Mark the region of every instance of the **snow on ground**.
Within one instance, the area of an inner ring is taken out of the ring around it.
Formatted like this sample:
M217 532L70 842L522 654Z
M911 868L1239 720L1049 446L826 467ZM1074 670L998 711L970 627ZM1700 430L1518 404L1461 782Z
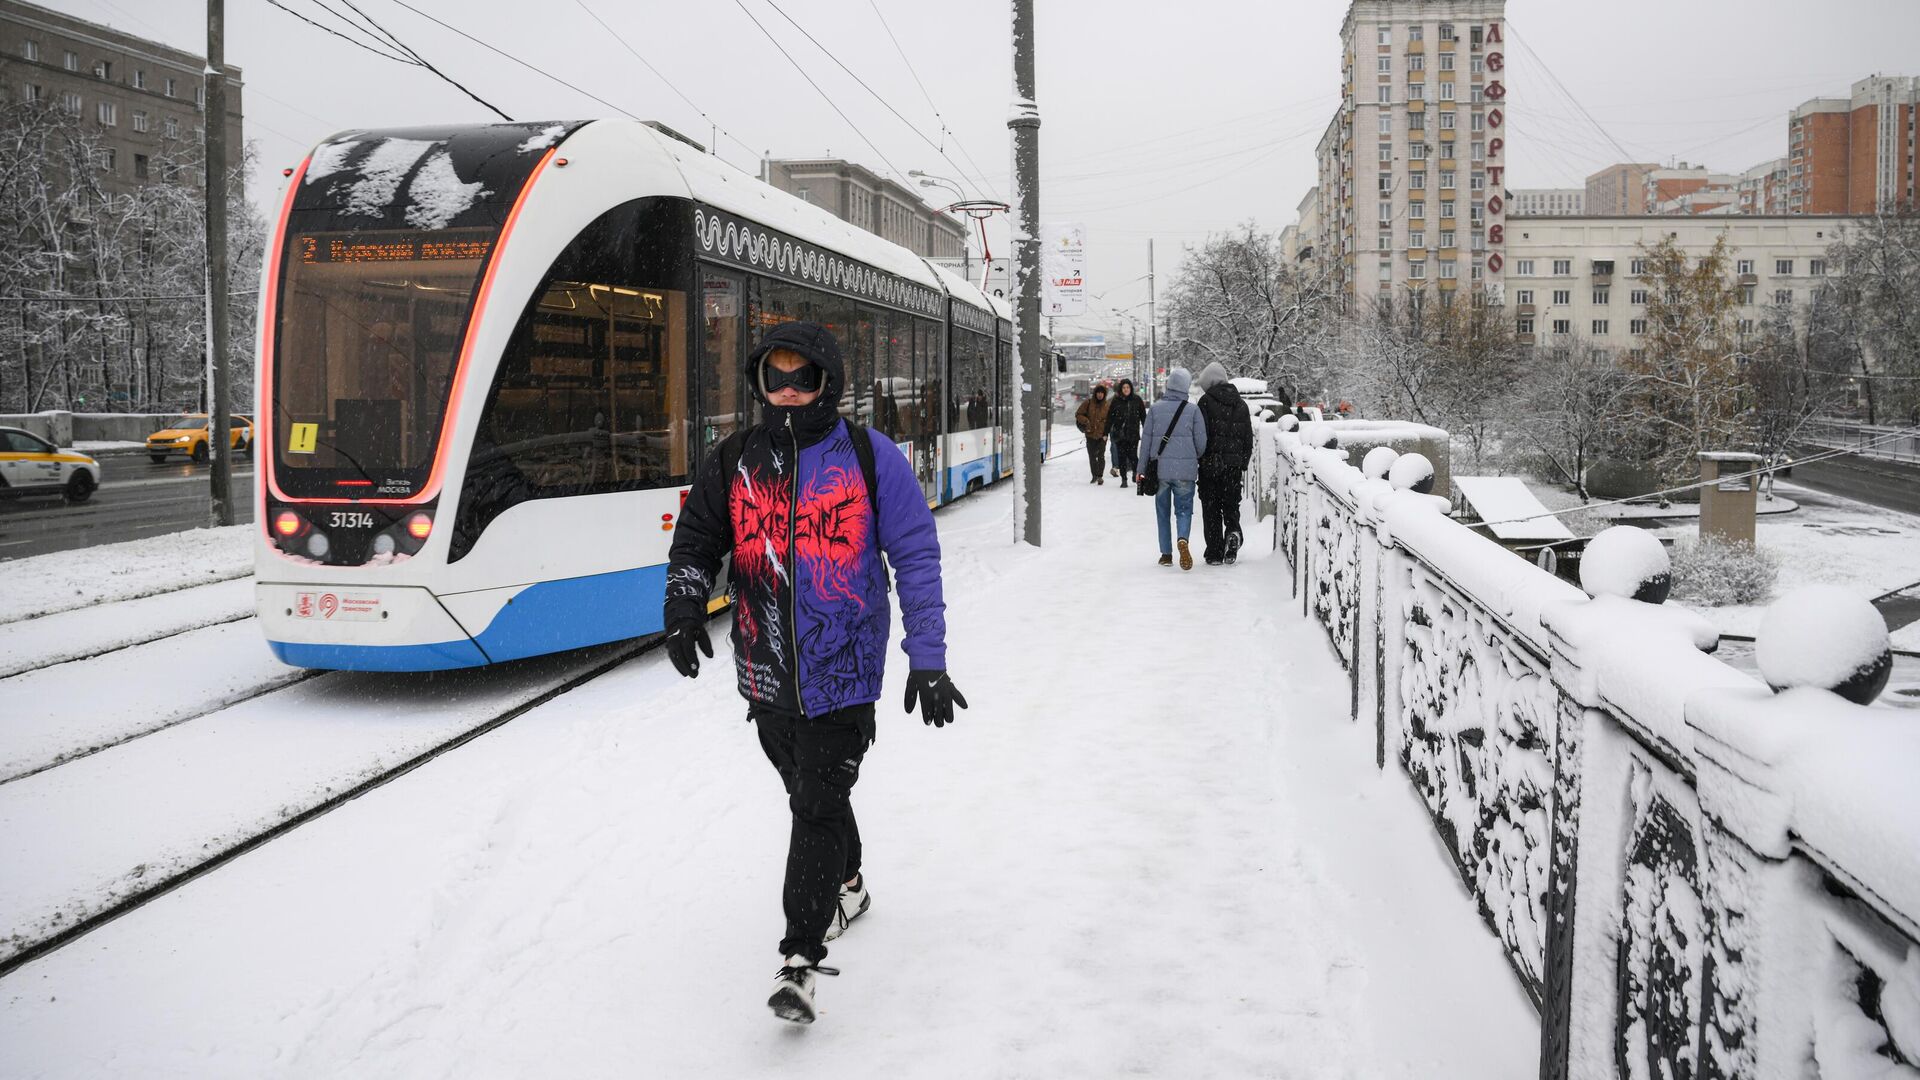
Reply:
M193 629L251 618L255 609L255 591L250 575L186 588L171 588L174 567L161 567L166 573L144 588L169 590L115 603L103 603L0 624L0 679L35 668L149 642ZM130 578L123 586L137 595L142 586ZM11 692L0 688L0 702ZM146 545L165 538L134 542Z
M85 453L132 452L146 449L146 442L136 440L80 440L72 444L70 449Z
M1072 453L1048 466L1046 549L1013 545L1009 489L992 490L940 515L947 558L951 672L973 707L939 732L899 713L906 666L892 653L879 731L856 794L874 907L832 950L819 1023L804 1031L779 1026L763 1008L777 959L786 807L722 660L689 683L654 652L0 979L0 1073L9 1076L916 1076L1531 1077L1537 1066L1537 1022L1402 776L1372 768L1372 730L1347 720L1347 688L1318 627L1298 616L1263 522L1237 568L1158 568L1151 500L1085 482L1085 459Z
M250 575L252 566L251 525L192 530L144 539L12 560L0 565L0 624L100 603L131 599L190 586Z

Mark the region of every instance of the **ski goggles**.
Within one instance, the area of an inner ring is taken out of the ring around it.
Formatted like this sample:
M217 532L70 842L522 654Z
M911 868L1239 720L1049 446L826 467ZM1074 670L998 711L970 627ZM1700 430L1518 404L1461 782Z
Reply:
M763 360L760 366L759 374L762 393L769 398L780 389L791 387L805 394L823 389L826 372L818 365L810 363L796 371L785 371Z

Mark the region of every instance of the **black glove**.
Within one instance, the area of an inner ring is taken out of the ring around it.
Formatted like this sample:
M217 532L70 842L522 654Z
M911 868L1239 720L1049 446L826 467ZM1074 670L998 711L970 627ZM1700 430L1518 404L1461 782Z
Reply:
M696 645L709 659L714 656L713 648L703 620L683 619L668 628L666 645L671 661L678 672L685 677L694 678L699 674L700 661L695 651Z
M937 728L954 721L953 706L968 708L965 698L951 682L944 669L910 670L906 689L905 710L910 714L914 711L916 695L921 703L923 721Z

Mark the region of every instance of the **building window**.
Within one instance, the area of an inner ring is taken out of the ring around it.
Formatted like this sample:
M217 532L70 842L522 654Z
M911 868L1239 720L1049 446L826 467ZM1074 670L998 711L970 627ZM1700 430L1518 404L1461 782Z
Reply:
M1407 57L1408 72L1423 72L1425 68L1424 61L1424 54L1412 54Z
M1484 74L1484 59L1480 56L1472 56L1470 59L1470 73L1476 75Z
M135 178L144 180L149 178L150 169L148 155L135 153L133 161L133 170Z
M1408 40L1412 42L1424 41L1424 25L1416 23L1410 26L1408 32Z
M117 149L112 147L106 147L97 151L97 163L103 171L112 172L116 170L117 162Z
M1456 130L1457 124L1457 117L1455 113L1451 111L1445 111L1439 114L1439 126L1440 130Z
M1378 160L1383 163L1390 163L1393 159L1391 143L1380 143L1378 149Z
M1532 305L1534 302L1534 292L1530 289L1516 291L1516 303L1523 305Z
M1377 178L1377 184L1379 192L1386 193L1392 191L1393 181L1393 177L1387 173L1381 173Z
M1469 101L1475 104L1479 104L1483 102L1483 90L1482 86L1478 84L1474 84L1471 88Z
M38 61L40 57L40 47L37 41L30 39L24 39L21 45L21 50L23 58L29 61Z
M1384 46L1392 45L1392 29L1388 26L1379 26L1377 33L1377 41L1379 45Z
M165 77L163 81L163 93L165 97L172 98L176 96L176 79L172 77Z
M1517 318L1516 323L1516 329L1519 334L1526 335L1530 335L1534 333L1535 319L1531 316L1522 316Z
M1644 306L1648 300L1648 291L1645 289L1633 289L1630 294L1630 302L1635 305L1639 305Z
M1440 100L1444 102L1451 102L1456 100L1455 84L1449 81L1440 83Z
M1485 173L1476 171L1470 175L1470 190L1476 192L1485 190L1486 178Z
M1377 241L1377 250L1384 252L1389 252L1392 248L1392 239L1390 231L1383 231L1378 234Z
M63 69L76 72L79 71L79 59L76 53L69 51L65 51L63 55Z
M1774 292L1773 302L1775 306L1780 307L1790 306L1793 301L1793 293L1791 289L1779 289Z
M1426 239L1425 232L1417 230L1411 232L1409 238L1409 248L1425 249L1426 245Z
M1605 306L1610 304L1610 289L1604 288L1596 288L1592 290L1592 304L1596 306Z
M1739 259L1736 264L1736 272L1741 275L1751 275L1755 273L1755 264L1753 259Z
M1414 171L1409 176L1409 186L1411 190L1424 190L1426 187L1426 174L1421 171Z
M1741 286L1741 304L1750 306L1756 303L1756 291L1757 287L1752 285Z
M1423 220L1425 217L1425 203L1422 199L1409 202L1408 215L1410 219L1419 219Z
M1635 318L1630 321L1630 333L1637 336L1645 335L1648 328L1648 320L1644 318Z
M1821 258L1815 258L1810 260L1809 265L1809 276L1818 277L1823 277L1826 273L1826 260Z
M1477 261L1472 264L1471 271L1471 279L1478 282L1484 278L1484 267L1481 262ZM1482 298L1476 298L1477 303ZM1478 243L1475 250L1479 250Z
M149 122L147 114L141 111L134 111L131 115L131 127L134 132L145 133L149 131Z
M146 89L146 83L145 72L141 69L135 69L133 76L133 87L137 89Z
M1377 87L1377 99L1379 104L1391 104L1391 99L1392 89L1390 85L1384 84Z
M96 115L99 123L106 126L117 126L117 107L114 103L106 102L98 102L96 108Z
M63 94L61 99L62 107L69 114L77 117L82 113L83 105L81 97L78 93L67 92Z
M1571 290L1554 290L1552 293L1552 302L1554 306L1570 306L1571 300Z
M1457 187L1456 174L1456 170L1441 170L1439 174L1439 186L1443 189L1450 189Z
M1451 249L1457 246L1457 231L1452 229L1441 229L1439 232L1439 246L1443 249Z
M178 122L176 118L168 117L163 120L163 133L166 138L178 138Z
M1471 143L1470 159L1475 162L1481 162L1485 160L1485 146L1484 142L1476 140Z
M1413 82L1408 86L1409 101L1424 101L1426 98L1426 84L1423 82Z
M1535 262L1531 259L1521 259L1516 261L1515 268L1515 272L1516 276L1533 276L1535 272Z
M1567 335L1571 333L1571 320L1567 319L1557 319L1552 321L1552 332L1557 335Z
M1441 202L1440 217L1450 219L1456 217L1457 202L1453 199L1446 199Z
M1569 259L1554 259L1552 265L1553 266L1552 273L1556 276L1563 276L1572 274L1572 261Z
M1392 220L1393 216L1391 203L1383 201L1379 203L1379 220L1382 222L1388 222Z
M1591 321L1591 334L1596 337L1608 335L1609 330L1609 321L1604 319L1597 319Z
M196 108L204 109L205 105L205 90L204 85L195 87L194 99Z
M1455 58L1454 53L1442 53L1439 58L1439 70L1443 72L1451 72L1455 70Z
M1425 160L1428 156L1428 144L1416 142L1409 145L1409 156L1411 160Z
M1378 264L1378 280L1382 282L1390 282L1392 279L1392 263L1388 261L1383 261Z
M1453 42L1457 40L1454 25L1450 23L1440 23L1438 29L1438 37L1441 42Z
M98 78L105 80L111 80L112 76L112 63L109 61L96 61L93 70L93 75Z
M1480 48L1483 42L1483 28L1479 26L1474 26L1470 28L1470 47L1474 49Z
M1377 70L1379 74L1388 75L1392 74L1392 61L1390 55L1380 55L1377 60Z
M1484 131L1485 125L1485 117L1484 113L1478 112L1471 113L1470 126L1470 130L1476 132L1480 132Z
M1410 131L1423 131L1426 126L1426 113L1423 111L1417 111L1408 114L1408 125Z
M1633 258L1630 263L1630 273L1635 276L1641 276L1645 274L1647 266L1647 260L1643 258ZM1645 302L1643 299L1635 302Z
M1775 275L1780 276L1789 277L1794 275L1794 260L1790 259L1778 259L1776 263Z
M1415 261L1410 264L1409 277L1413 279L1425 279L1426 275L1426 265L1424 261Z
M1439 260L1439 277L1443 280L1457 280L1457 260Z

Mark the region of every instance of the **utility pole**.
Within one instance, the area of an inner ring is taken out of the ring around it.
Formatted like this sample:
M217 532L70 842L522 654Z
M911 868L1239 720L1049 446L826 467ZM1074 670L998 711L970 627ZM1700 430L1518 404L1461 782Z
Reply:
M1157 297L1156 280L1154 274L1154 253L1153 240L1149 238L1149 272L1148 276L1149 286L1149 322L1148 363L1150 372L1157 373L1157 332L1156 303Z
M232 488L230 385L228 366L229 290L227 239L227 146L224 59L224 0L208 0L204 130L205 186L205 237L207 257L207 345L211 372L208 440L213 524L232 525L236 519Z
M1007 123L1012 132L1014 168L1013 242L1016 256L1015 383L1020 422L1016 435L1018 467L1015 474L1015 523L1021 539L1032 546L1041 547L1041 485L1043 426L1046 420L1046 403L1038 388L1046 384L1041 367L1040 328L1038 130L1042 121L1037 104L1033 0L1012 0L1015 93Z

